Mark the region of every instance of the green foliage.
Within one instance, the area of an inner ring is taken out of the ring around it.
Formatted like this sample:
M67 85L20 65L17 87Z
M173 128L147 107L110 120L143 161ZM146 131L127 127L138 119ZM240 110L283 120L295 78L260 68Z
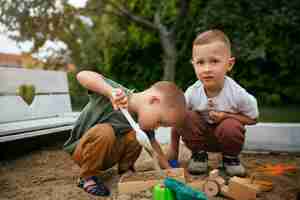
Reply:
M71 99L73 110L81 110L84 105L88 102L87 92L78 82L76 78L76 73L72 72L70 72L67 74L69 86L69 91Z
M283 105L281 106L260 106L259 108L260 114L259 121L262 122L282 122L280 123L286 122L291 123L295 122L299 123L300 115L300 110L299 105Z
M155 15L159 15L162 23L166 29L174 31L174 40L177 50L178 61L176 65L176 83L184 89L197 80L190 62L191 57L192 43L197 33L214 28L220 28L231 38L233 53L237 61L230 75L243 86L258 98L260 104L277 105L291 103L296 104L300 102L300 80L297 76L300 72L300 40L300 11L300 4L299 0L283 1L277 0L255 1L230 0L226 1L216 0L209 1L195 0L176 1L172 0L130 0L126 1L116 0L89 0L85 8L79 9L73 7L64 1L61 8L57 7L55 1L31 0L0 1L0 22L6 25L10 31L20 31L20 36L13 38L20 41L29 40L35 42L33 53L48 40L64 42L68 47L71 60L80 70L84 69L95 70L131 88L144 89L154 82L161 79L163 72L163 64L162 59L164 54L159 33L133 21L123 15L121 11L115 8L126 8L132 13L152 23ZM76 96L84 95L83 89L79 87L74 74L69 74L72 101L76 102ZM188 15L180 18L180 9L181 3L187 3ZM84 21L82 17L88 18L91 23Z
M128 51L120 51L114 56L113 63L113 67L111 72L112 76L111 77L126 86L133 89L142 90L148 87L153 83L161 78L162 70L160 63L161 58L160 57L161 52L156 50L159 48L159 42L154 43L144 44L146 46L141 46L134 40L128 40L127 43L128 47ZM148 55L152 55L150 59Z
M200 32L213 28L218 28L224 31L231 39L234 54L237 58L237 62L230 75L258 98L261 104L278 105L285 103L299 103L299 78L296 76L300 71L298 54L300 53L300 41L298 36L300 33L299 20L300 22L300 15L298 11L300 7L299 1L278 1L274 0L260 1L234 1L230 0L225 2L220 0L212 0L203 7L198 7L198 13L194 16L198 19L195 31ZM183 82L188 83L192 76L185 76ZM188 59L183 58L187 64ZM186 69L191 67L186 64Z

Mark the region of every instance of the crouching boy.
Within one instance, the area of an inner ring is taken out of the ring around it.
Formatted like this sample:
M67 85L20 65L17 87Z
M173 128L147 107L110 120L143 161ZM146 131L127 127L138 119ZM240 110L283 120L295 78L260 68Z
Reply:
M96 175L100 172L118 164L119 175L130 170L134 171L134 164L141 152L142 148L136 138L135 133L125 117L118 108L122 107L126 107L131 115L137 120L140 126L146 133L153 149L156 153L161 168L170 168L167 160L159 144L155 138L154 131L158 126L170 126L174 127L182 124L185 114L185 100L183 92L172 82L163 81L155 83L149 88L141 92L134 93L126 88L108 79L97 73L89 71L82 71L76 76L81 85L88 89L89 93L89 102L82 111L71 133L71 136L64 146L65 150L71 154L73 159L80 167L80 186L87 192L93 195L102 196L106 196L110 194L109 190ZM118 91L114 96L113 91Z
M192 173L196 174L205 173L208 169L208 151L223 153L223 165L227 173L232 176L241 176L245 175L245 169L240 162L239 155L242 150L245 139L245 125L255 124L259 114L256 99L235 81L226 74L234 67L235 59L231 53L231 47L229 39L221 30L209 30L199 34L193 42L192 57L192 62L194 70L198 80L186 90L185 94L188 110L185 121L184 127L179 128L173 128L171 136L171 142L168 154L169 159L173 160L178 158L179 146L179 140L182 139L186 145L193 152L187 169Z

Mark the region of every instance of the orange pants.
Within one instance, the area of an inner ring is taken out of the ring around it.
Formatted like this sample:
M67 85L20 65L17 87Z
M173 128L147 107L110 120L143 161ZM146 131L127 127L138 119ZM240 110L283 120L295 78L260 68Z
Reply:
M116 137L113 129L110 124L98 124L88 130L82 137L77 145L72 157L76 163L80 166L80 177L84 177L83 178L96 175L102 171L110 168L117 164L119 171L126 171L134 165L140 154L142 149L141 145L137 141L134 131L131 131L119 138Z

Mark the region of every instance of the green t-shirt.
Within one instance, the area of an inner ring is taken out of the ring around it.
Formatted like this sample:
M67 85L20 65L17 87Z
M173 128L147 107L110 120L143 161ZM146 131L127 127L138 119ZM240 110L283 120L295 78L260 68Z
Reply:
M89 129L97 124L106 123L111 124L113 128L116 135L117 139L121 137L127 133L132 130L132 128L129 123L120 110L114 110L112 105L110 99L100 94L89 91L89 103L85 106L75 124L71 132L71 136L64 145L64 150L72 154L77 144L84 133ZM121 88L128 95L132 93L132 91L113 81L105 78L105 81L115 88ZM146 133L150 141L154 139L154 131L147 131ZM137 116L133 116L133 118L137 119Z

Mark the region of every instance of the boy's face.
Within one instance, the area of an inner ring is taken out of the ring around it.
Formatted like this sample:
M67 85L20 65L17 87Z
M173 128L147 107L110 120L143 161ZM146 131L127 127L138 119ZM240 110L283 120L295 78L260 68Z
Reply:
M143 107L138 114L138 122L140 126L143 130L154 130L158 128L159 127L169 127L169 126L173 127L178 125L183 121L185 110L179 111L181 110L175 109L170 109L157 97L150 97L154 99L151 99L145 103Z
M208 44L198 45L193 46L193 57L192 61L197 78L202 82L206 90L211 91L217 90L223 88L224 81L224 77L228 71L232 69L235 59L230 55L230 51L224 43L220 41L216 41Z

